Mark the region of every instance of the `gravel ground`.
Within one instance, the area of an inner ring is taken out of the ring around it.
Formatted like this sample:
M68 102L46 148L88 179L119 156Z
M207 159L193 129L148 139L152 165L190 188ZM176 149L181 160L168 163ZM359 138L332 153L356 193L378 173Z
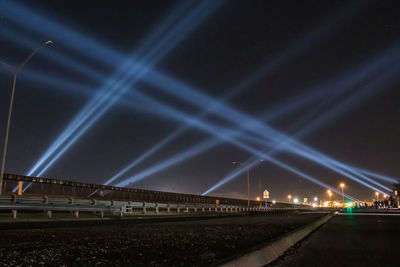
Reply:
M40 265L51 266L191 266L215 265L222 260L242 252L326 215L321 213L307 213L291 212L280 214L258 215L212 219L197 221L150 223L144 224L102 225L87 227L55 228L45 229L1 230L0 249L0 266L35 266Z

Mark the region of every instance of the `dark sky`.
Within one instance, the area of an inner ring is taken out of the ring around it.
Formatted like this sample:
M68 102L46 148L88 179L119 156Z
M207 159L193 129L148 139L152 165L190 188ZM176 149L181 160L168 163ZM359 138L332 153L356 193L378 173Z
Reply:
M300 97L314 87L321 96L303 107L270 122L270 126L290 135L330 110L333 115L316 129L299 137L302 142L341 162L396 178L400 174L399 155L400 117L399 65L400 49L388 50L400 44L400 1L227 1L191 32L153 68L180 80L217 99L222 99L236 85L267 64L276 64L268 72L229 100L229 105L249 115L257 117L270 109L283 110L282 103L290 99L300 102ZM36 71L47 77L56 77L91 88L95 92L101 87L100 82L75 71L61 61L53 60L41 50L21 72L17 84L6 170L11 173L26 174L67 125L93 95L48 84L45 80L31 81L29 71ZM45 172L43 176L97 183L102 183L180 126L181 122L126 108L119 101ZM15 1L20 6L45 16L49 20L65 26L128 57L167 14L180 4L174 1L94 1ZM132 185L140 188L201 194L235 168L231 161L246 161L250 153L225 142L214 148L150 176ZM114 73L116 64L105 65L84 54L95 53L89 49L84 53L74 51L75 40L65 37L62 31L46 35L48 24L32 23L41 33L34 32L25 25L26 16L22 13L16 17L7 12L8 1L0 1L0 29L23 37L38 45L51 38L56 44L45 48L87 65L103 75L105 79ZM325 189L270 163L263 162L250 170L252 197L259 196L261 189L268 188L273 199L284 200L288 193L298 197L326 197ZM360 199L372 199L374 191L319 165L286 152L276 153L276 158L336 188L340 182L346 182L346 192ZM201 142L210 139L210 135L193 127L183 135L127 173L124 177L129 177ZM0 60L12 64L20 63L33 49L21 46L18 40L0 31ZM161 92L144 81L139 81L137 89L191 115L199 114L200 109ZM0 126L1 148L3 143L12 75L3 69L0 73ZM243 174L212 193L246 193L245 175ZM348 82L354 75L343 76L347 72L377 65L380 58L382 67L350 87ZM225 126L234 126L214 116L208 116L206 121ZM332 79L343 78L338 85L333 85ZM351 102L346 102L354 93L358 96ZM194 1L189 10L201 2ZM111 63L119 59L109 58ZM380 181L387 186L391 184Z

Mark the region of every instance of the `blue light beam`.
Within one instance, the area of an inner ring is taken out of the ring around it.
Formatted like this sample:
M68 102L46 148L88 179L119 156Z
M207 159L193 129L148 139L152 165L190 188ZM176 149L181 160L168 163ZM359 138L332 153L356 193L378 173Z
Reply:
M75 133L77 129L85 123L84 127L87 131L93 123L102 116L92 115L96 112L99 114L103 114L128 90L129 86L121 86L129 81L131 85L138 81L146 72L149 68L150 64L154 65L174 47L192 30L214 10L219 6L216 4L210 5L208 1L204 1L193 10L193 11L186 15L182 22L174 27L164 38L160 40L144 59L148 61L153 61L148 63L145 68L141 65L142 69L139 70L137 65L122 77L127 67L132 67L133 63L130 59L119 71L82 110L69 125L57 140L43 156L34 166L31 170L28 175L31 175L53 154ZM59 151L50 162L54 162L62 155ZM52 165L47 164L39 173L41 174ZM104 93L114 82L113 90ZM76 140L85 132L80 131L80 135L71 139ZM135 71L139 71L134 77L130 77ZM197 18L197 22L192 20ZM61 148L64 153L66 150Z

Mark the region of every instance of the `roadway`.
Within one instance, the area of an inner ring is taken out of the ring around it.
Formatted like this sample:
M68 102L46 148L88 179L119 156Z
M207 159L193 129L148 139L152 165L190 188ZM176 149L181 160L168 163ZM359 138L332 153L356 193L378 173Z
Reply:
M322 226L304 240L289 250L279 259L269 266L378 266L400 266L399 252L400 222L400 214L392 214L380 215L368 213L352 213L348 214L340 214L331 219L329 222Z

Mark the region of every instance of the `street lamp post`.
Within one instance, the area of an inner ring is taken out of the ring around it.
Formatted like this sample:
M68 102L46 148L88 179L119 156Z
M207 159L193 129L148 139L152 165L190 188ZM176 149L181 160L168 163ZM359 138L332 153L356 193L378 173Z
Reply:
M331 190L327 190L327 192L329 196L329 202L331 202L331 198L332 194Z
M379 196L379 192L375 192L377 204L378 207Z
M21 63L18 66L12 70L14 72L13 79L13 83L12 85L10 101L8 115L6 127L5 140L4 144L3 155L1 164L0 179L0 196L2 193L3 182L5 166L7 150L9 134L10 124L11 120L12 110L14 99L16 82L17 76L19 72L32 58L40 49L44 47L53 43L50 39L38 47ZM3 63L3 65L7 65L5 64Z
M248 206L250 206L250 177L249 170L250 172L250 167L247 167L247 194L248 202ZM239 165L242 163L239 161L233 161L232 164L235 165ZM260 162L263 162L263 160L260 160Z
M248 206L250 206L250 179L249 172L249 168L247 168L247 194L248 202Z
M247 169L247 194L248 206L250 206L250 181L249 170L249 166ZM242 163L238 161L233 161L232 164L235 165L239 165Z
M288 195L289 203L290 203L292 196L290 195Z
M340 183L340 186L342 190L342 194L343 204L345 202L344 197L344 190L345 184L344 183Z

